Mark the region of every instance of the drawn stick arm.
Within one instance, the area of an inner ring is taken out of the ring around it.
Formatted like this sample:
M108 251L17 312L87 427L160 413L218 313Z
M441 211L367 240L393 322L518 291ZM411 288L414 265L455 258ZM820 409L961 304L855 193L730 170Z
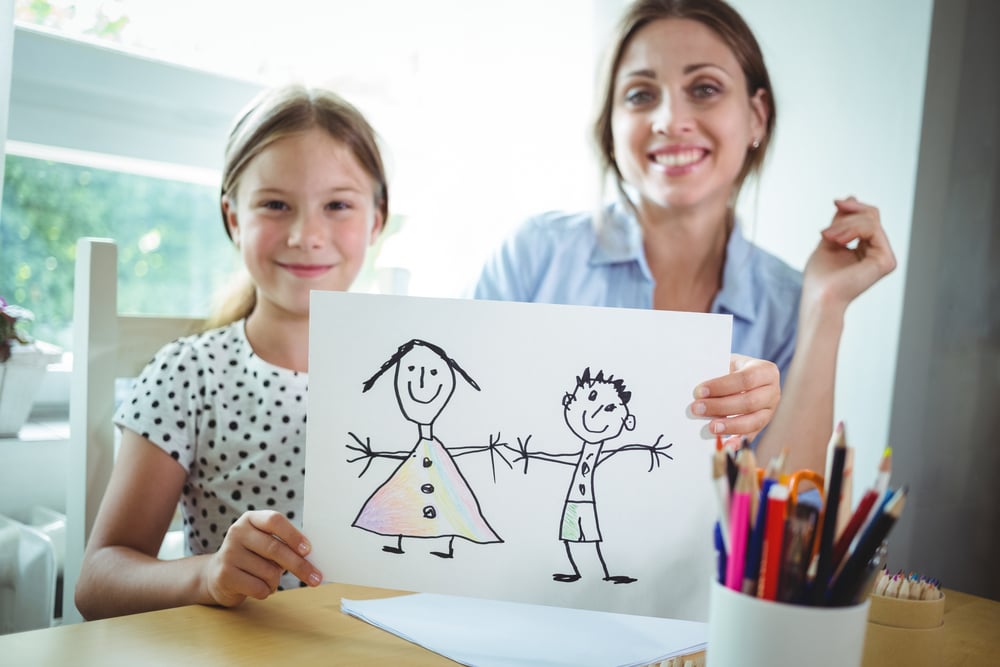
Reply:
M673 443L662 444L663 434L660 434L652 444L635 443L624 445L620 447L605 449L597 463L598 466L612 456L620 452L631 451L642 451L648 453L650 457L650 466L648 471L652 471L653 468L661 465L661 456L663 460L673 460L673 457L666 451L673 446Z
M363 476L373 461L377 458L386 458L400 460L404 460L410 455L410 451L396 451L392 452L380 451L374 451L371 447L370 438L365 437L363 442L354 432L347 433L352 437L356 444L347 443L346 447L351 450L359 453L356 457L346 459L350 463L366 460L365 466L359 476Z
M472 453L483 452L489 452L494 483L496 481L496 459L498 456L509 469L513 469L513 465L504 454L502 448L512 449L507 443L501 441L501 436L498 431L495 435L491 434L489 437L489 444L485 445L461 446L448 448L454 458Z

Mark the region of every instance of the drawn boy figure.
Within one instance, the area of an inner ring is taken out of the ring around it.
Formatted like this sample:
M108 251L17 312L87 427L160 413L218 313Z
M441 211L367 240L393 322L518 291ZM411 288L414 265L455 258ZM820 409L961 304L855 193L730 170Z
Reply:
M367 440L363 442L351 432L356 444L347 447L359 453L351 462L367 459L362 476L376 457L400 459L399 465L365 502L352 525L377 534L396 538L396 544L383 546L385 553L403 554L402 538L449 538L446 551L431 551L433 555L452 559L454 538L459 537L481 544L503 542L483 515L475 494L454 459L468 453L488 451L510 465L500 452L499 434L485 446L446 448L434 434L432 425L455 391L457 373L474 389L479 391L479 385L438 346L423 340L415 339L402 345L362 387L366 393L385 372L394 370L396 399L403 416L419 428L417 443L410 449L403 451L373 452Z
M560 538L565 546L572 573L555 573L553 579L560 582L573 582L582 578L573 555L573 545L593 543L604 573L604 580L619 584L631 583L637 580L630 576L610 574L601 550L602 539L596 503L594 478L597 467L613 455L626 450L644 450L651 454L651 465L659 465L659 457L672 458L664 452L672 445L659 445L661 435L653 445L630 444L615 448L606 447L608 442L617 438L625 431L635 430L636 418L630 412L628 406L631 396L623 381L600 371L592 378L589 366L577 377L575 388L563 396L564 418L569 428L583 443L578 451L567 453L527 452L527 442L522 443L517 460L525 460L525 473L529 457L574 466L574 470L564 503L560 527Z

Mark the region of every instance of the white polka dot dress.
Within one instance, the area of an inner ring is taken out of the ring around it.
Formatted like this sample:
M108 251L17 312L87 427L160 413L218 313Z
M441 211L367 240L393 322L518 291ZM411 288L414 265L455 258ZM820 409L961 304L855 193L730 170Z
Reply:
M285 514L296 526L301 526L308 375L271 365L256 356L245 336L244 319L225 327L180 339L164 346L142 372L128 398L118 408L114 423L143 435L177 460L188 474L181 498L187 554L200 554L218 551L228 527L247 510L271 509ZM285 572L280 585L284 589L300 586L299 579Z

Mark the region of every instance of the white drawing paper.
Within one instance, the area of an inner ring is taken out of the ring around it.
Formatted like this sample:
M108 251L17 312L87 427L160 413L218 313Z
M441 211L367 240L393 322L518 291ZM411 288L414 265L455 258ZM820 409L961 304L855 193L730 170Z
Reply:
M707 619L708 589L714 566L712 527L715 516L708 471L713 442L705 437L705 422L686 415L696 384L728 372L732 320L728 316L641 310L316 292L312 293L304 529L313 545L312 559L328 580L421 592L449 594L693 620Z

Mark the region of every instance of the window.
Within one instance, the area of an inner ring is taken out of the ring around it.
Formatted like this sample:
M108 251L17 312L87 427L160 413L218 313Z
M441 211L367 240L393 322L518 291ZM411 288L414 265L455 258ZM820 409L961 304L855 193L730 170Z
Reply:
M154 2L131 0L17 0L3 209L0 213L0 292L16 291L39 316L34 333L66 344L74 239L81 234L110 235L120 243L121 310L202 313L208 308L208 287L224 280L234 258L219 221L216 192L224 142L232 116L264 85L290 79L331 86L360 108L380 133L390 174L390 226L357 288L453 297L469 284L485 256L516 223L543 209L589 207L595 203L596 183L587 132L592 109L594 67L604 29L618 13L618 0L512 0L506 3L480 3L461 0L381 0L374 2L296 0L280 3L239 0Z
M82 236L113 237L119 245L119 309L124 312L172 315L208 314L211 297L237 268L238 258L224 235L214 186L25 156L7 152L4 183L3 223L0 232L3 259L0 277L7 298L39 314L31 333L37 338L69 348L73 302L72 287L76 240Z

